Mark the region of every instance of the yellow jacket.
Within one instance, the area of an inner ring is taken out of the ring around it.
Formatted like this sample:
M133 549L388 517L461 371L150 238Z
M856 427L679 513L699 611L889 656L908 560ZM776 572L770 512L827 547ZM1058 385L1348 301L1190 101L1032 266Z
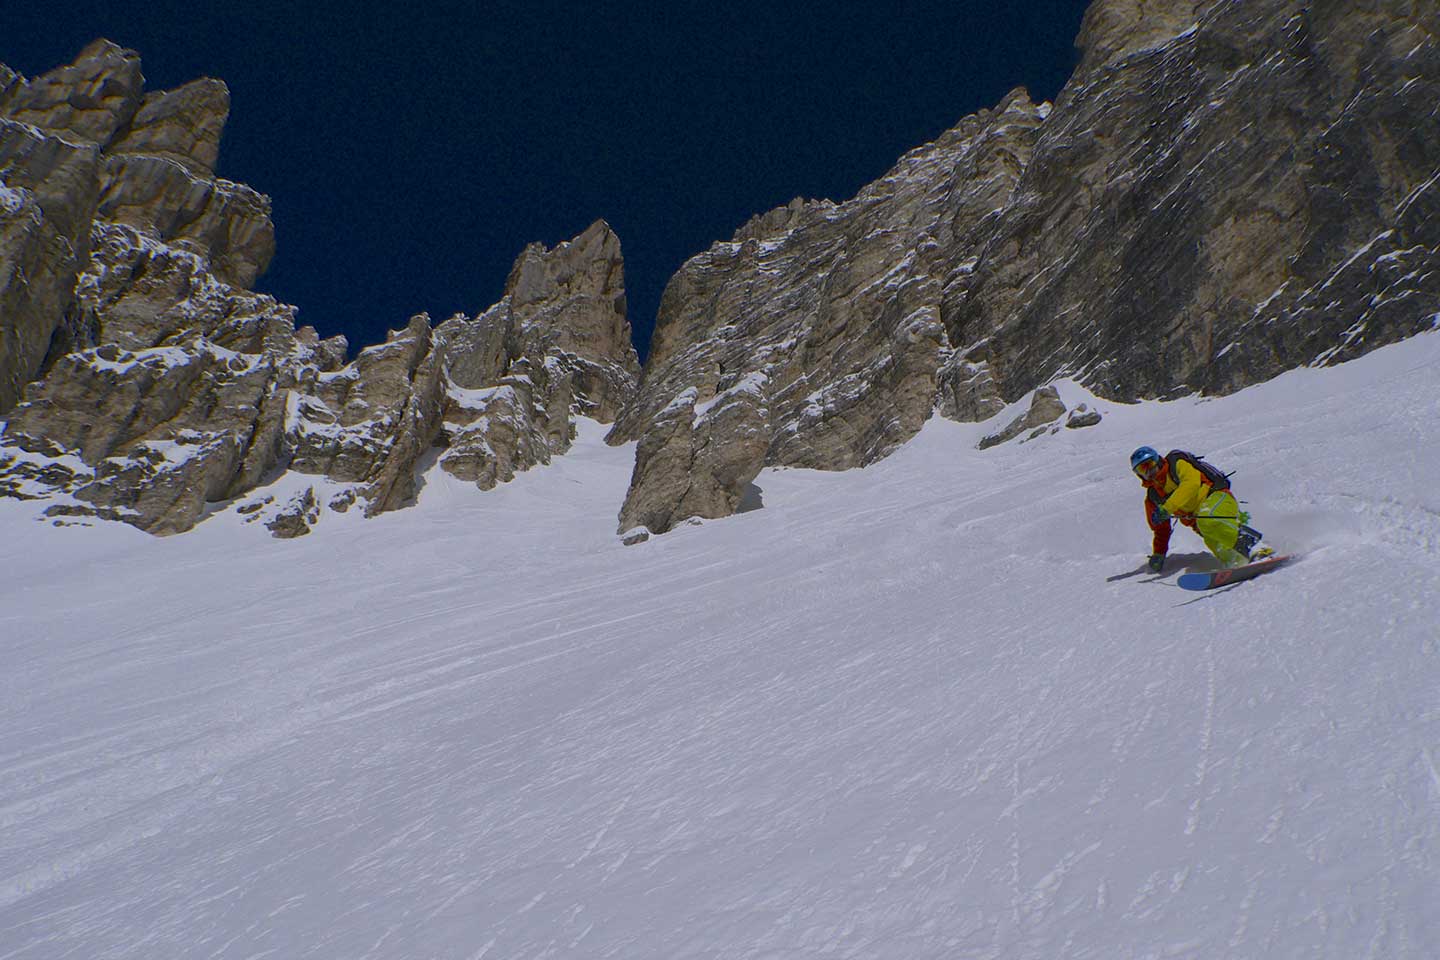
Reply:
M1165 498L1161 507L1172 515L1188 516L1195 513L1211 491L1211 485L1202 472L1181 458L1176 464L1174 471L1168 471L1163 481Z

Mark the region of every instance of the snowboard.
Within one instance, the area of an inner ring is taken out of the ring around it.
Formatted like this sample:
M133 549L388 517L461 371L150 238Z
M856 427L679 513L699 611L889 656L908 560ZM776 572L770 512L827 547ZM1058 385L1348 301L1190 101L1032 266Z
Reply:
M1191 590L1206 590L1250 579L1274 569L1285 562L1293 558L1292 554L1271 556L1259 561L1247 564L1239 567L1222 569L1208 572L1194 572L1182 574L1177 581L1180 587Z

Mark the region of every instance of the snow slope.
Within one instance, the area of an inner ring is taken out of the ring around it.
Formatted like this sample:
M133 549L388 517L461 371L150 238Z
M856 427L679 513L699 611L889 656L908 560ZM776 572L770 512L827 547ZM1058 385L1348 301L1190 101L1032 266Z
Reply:
M1437 958L1440 945L1440 331L1326 371L1297 371L1229 398L1121 406L1100 400L1102 425L977 452L973 444L994 426L935 422L898 454L862 472L766 471L762 509L622 548L613 531L634 451L605 447L591 424L571 454L484 495L432 471L417 507L369 521L328 515L311 537L279 542L223 511L189 534L159 541L124 527L58 528L33 521L34 505L0 501L0 958L798 958ZM1140 442L1198 450L1228 469L1270 540L1304 558L1258 580L1203 595L1177 589L1177 572L1204 564L1199 538L1180 530L1164 577L1139 572L1149 541L1127 455Z

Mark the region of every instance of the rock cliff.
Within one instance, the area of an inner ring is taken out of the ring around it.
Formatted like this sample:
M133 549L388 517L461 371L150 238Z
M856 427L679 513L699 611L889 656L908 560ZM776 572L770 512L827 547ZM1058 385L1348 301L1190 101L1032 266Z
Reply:
M1005 204L1027 162L1047 110L1018 89L996 109L967 118L936 141L909 153L886 175L846 203L798 201L747 222L731 239L688 261L666 288L641 390L615 423L612 440L640 440L634 479L620 518L621 529L643 524L658 533L688 516L715 517L731 514L760 469L768 464L841 470L874 462L913 436L933 411L940 368L948 347L940 312L944 285L956 259L965 257L988 232L988 219Z
M518 257L501 303L473 318L457 316L434 328L424 315L347 363L348 344L295 325L295 309L249 289L275 253L269 198L214 174L230 96L222 82L203 79L171 91L145 93L139 61L132 52L98 40L72 64L31 80L0 70L0 362L0 495L53 500L50 515L120 519L159 535L190 529L211 504L235 500L286 469L318 478L287 504L258 499L239 507L280 536L302 535L325 512L360 504L372 516L412 499L422 458L439 445L441 467L486 489L568 448L576 413L608 421L633 393L639 373L627 323L620 242L602 221L553 251L534 244Z
M685 264L667 288L640 392L619 418L611 438L639 440L637 463L618 526L662 532L686 517L728 515L766 464L842 469L871 463L905 441L934 410L955 419L981 420L1060 377L1074 377L1102 396L1121 400L1234 390L1300 365L1336 362L1440 323L1440 7L1403 0L1352 3L1096 0L1078 37L1082 62L1053 105L1035 106L1021 90L914 153L847 203L799 202L767 214Z
M991 395L1009 401L1061 374L1075 374L1103 395L1120 399L1235 390L1296 366L1337 361L1430 327L1440 309L1440 223L1431 214L1440 195L1440 7L1397 0L1345 3L1257 2L1165 3L1101 0L1086 15L1083 64L1059 97L1014 194L974 265L948 284L941 314L958 357L988 363Z

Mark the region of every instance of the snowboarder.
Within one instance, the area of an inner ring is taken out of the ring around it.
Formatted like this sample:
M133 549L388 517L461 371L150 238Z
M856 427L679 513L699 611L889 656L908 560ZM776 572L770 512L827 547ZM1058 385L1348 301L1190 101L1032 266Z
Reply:
M1131 454L1131 467L1146 490L1144 506L1153 537L1149 568L1157 574L1163 570L1172 530L1172 517L1197 532L1214 555L1227 567L1235 567L1271 555L1274 551L1260 543L1263 534L1248 525L1249 515L1241 510L1230 488L1228 477L1201 457L1181 450L1173 450L1163 458L1153 447L1141 446Z

